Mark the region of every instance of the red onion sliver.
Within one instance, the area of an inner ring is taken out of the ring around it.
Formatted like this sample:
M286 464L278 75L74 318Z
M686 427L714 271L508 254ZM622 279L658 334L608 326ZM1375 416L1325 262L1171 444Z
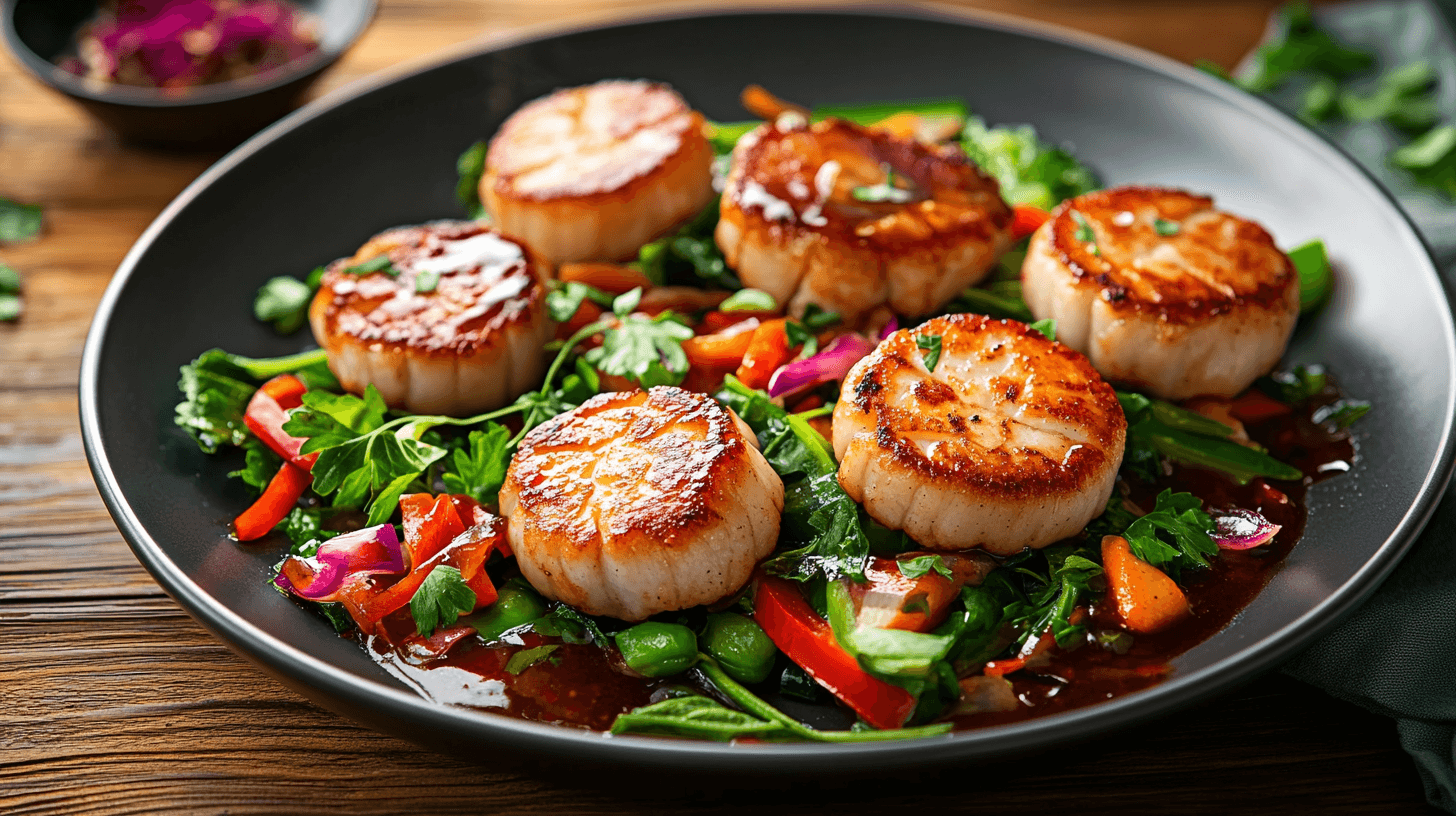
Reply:
M322 543L314 556L307 558L292 556L286 558L274 582L276 586L308 600L323 602L332 601L347 579L382 573L401 573L405 571L404 555L393 525L385 524L338 536Z
M1244 550L1263 545L1271 541L1281 528L1255 511L1237 508L1221 512L1214 516L1216 530L1212 537L1220 548L1230 550Z
M878 339L882 341L891 334L899 329L898 316L892 315L888 323L882 329L879 335Z
M853 365L874 350L875 344L861 335L851 333L838 336L821 352L806 359L793 361L777 369L771 377L767 390L772 398L794 393L828 381L842 379Z

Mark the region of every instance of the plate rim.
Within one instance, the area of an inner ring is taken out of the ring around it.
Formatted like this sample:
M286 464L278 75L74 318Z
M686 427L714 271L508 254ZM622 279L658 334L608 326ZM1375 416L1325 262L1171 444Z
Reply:
M445 741L493 744L496 753L517 747L539 754L564 751L586 761L607 765L788 774L816 771L848 772L946 761L990 758L1031 751L1055 741L1084 739L1152 719L1234 687L1268 670L1331 629L1371 594L1404 557L1435 510L1456 465L1456 324L1452 311L1456 288L1442 276L1424 237L1390 191L1340 147L1271 104L1196 69L1144 49L1064 27L1000 13L919 3L908 6L730 6L628 16L583 24L542 24L481 37L403 63L336 89L277 122L224 156L184 189L145 230L117 268L98 305L83 348L78 387L83 448L102 499L132 551L157 582L198 622L228 645L315 702L342 715L372 707L390 722L365 724L437 748ZM520 45L588 31L601 31L671 20L784 13L908 19L999 31L1088 51L1159 73L1208 93L1275 128L1321 157L1333 168L1374 189L1394 213L1426 265L1421 274L1441 292L1446 308L1440 311L1448 361L1446 407L1440 450L1423 476L1416 497L1388 537L1350 578L1307 612L1271 634L1206 667L1107 702L1018 723L900 742L829 745L811 743L730 744L608 734L469 711L434 703L405 690L359 677L278 640L214 599L174 564L132 511L111 468L100 429L98 384L103 342L117 304L138 263L163 229L217 178L294 129L372 91L455 62ZM420 738L421 729L439 729L437 740Z

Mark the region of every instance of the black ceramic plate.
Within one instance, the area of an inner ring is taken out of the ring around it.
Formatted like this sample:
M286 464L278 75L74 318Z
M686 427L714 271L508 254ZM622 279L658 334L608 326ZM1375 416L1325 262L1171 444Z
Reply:
M127 257L102 301L84 353L80 405L87 451L103 497L141 561L179 602L221 638L321 704L390 732L439 747L570 756L576 761L775 773L898 767L999 756L1087 735L1185 705L1273 666L1321 633L1374 589L1407 549L1435 505L1450 469L1456 354L1449 303L1427 250L1394 203L1343 154L1276 110L1210 77L1160 58L1086 37L1003 22L837 13L724 15L647 22L526 41L366 84L316 104L256 137L205 174L160 215ZM1172 680L1150 690L1058 716L928 740L868 745L726 745L595 734L431 704L407 691L318 619L271 589L266 579L277 554L228 541L227 522L248 500L225 476L233 462L205 456L172 423L177 367L213 345L257 357L296 351L306 339L277 337L249 316L253 293L270 275L295 274L348 253L382 228L462 214L453 197L456 156L469 144L492 133L521 103L558 88L617 76L669 81L711 119L743 119L736 96L745 83L763 83L785 98L812 104L957 96L993 123L1033 123L1045 138L1068 145L1110 184L1137 182L1182 186L1212 193L1225 208L1261 221L1285 247L1323 236L1339 266L1338 290L1327 308L1301 325L1286 361L1328 363L1350 394L1370 398L1377 407L1357 428L1362 459L1353 472L1312 489L1307 534L1269 586L1226 630L1175 660Z

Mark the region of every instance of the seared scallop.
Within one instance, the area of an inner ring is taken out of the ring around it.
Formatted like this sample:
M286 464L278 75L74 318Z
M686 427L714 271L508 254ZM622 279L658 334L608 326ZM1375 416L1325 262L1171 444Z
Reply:
M1299 316L1299 280L1291 262L1259 224L1215 209L1211 198L1171 189L1125 187L1088 194L1066 202L1033 236L1023 270L1024 297L1037 319L1056 319L1059 340L1086 354L1107 379L1134 385L1168 400L1201 395L1234 396L1277 365Z
M542 347L555 330L545 308L545 271L522 244L473 222L442 222L390 230L371 239L353 256L330 265L309 310L310 323L317 341L328 352L329 366L344 388L357 394L374 384L390 407L419 413L463 416L503 406L539 383L544 371Z
M1011 209L1000 198L996 182L981 172L958 147L929 145L837 119L809 124L802 115L790 112L744 136L736 146L721 200L716 242L745 285L767 291L797 315L811 304L841 314L851 325L885 303L900 315L922 315L941 307L963 289L981 280L1010 244Z
M921 546L938 550L981 549L1000 556L1073 536L1105 508L1124 452L1126 424L1116 396L1083 356L1016 321L1000 321L977 315L958 314L935 318L914 329L896 331L849 371L833 415L833 442L840 461L838 481L878 523L904 531Z
M784 498L783 484L757 448L754 433L729 410L707 396L668 386L649 390L599 394L577 408L548 421L527 434L511 462L500 495L500 510L508 521L508 536L522 574L540 593L588 613L636 622L663 611L683 609L719 600L743 587L758 561L774 550Z
M604 81L591 85L561 90L525 105L508 119L490 143L479 193L494 222L506 233L521 238L552 266L573 261L634 258L639 248L702 210L713 198L711 167L714 153L704 134L704 119L667 85L642 81Z

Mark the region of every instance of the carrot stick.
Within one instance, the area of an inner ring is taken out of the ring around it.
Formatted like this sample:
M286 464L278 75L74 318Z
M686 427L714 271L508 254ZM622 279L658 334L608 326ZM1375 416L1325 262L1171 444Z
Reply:
M285 462L256 502L236 518L234 523L236 538L240 541L251 541L263 537L288 515L312 480L311 473L289 462Z
M1103 564L1110 594L1114 600L1116 613L1126 627L1135 632L1149 634L1168 628L1190 614L1187 598L1172 579L1155 567L1133 555L1126 540L1118 536L1104 536L1101 545Z

